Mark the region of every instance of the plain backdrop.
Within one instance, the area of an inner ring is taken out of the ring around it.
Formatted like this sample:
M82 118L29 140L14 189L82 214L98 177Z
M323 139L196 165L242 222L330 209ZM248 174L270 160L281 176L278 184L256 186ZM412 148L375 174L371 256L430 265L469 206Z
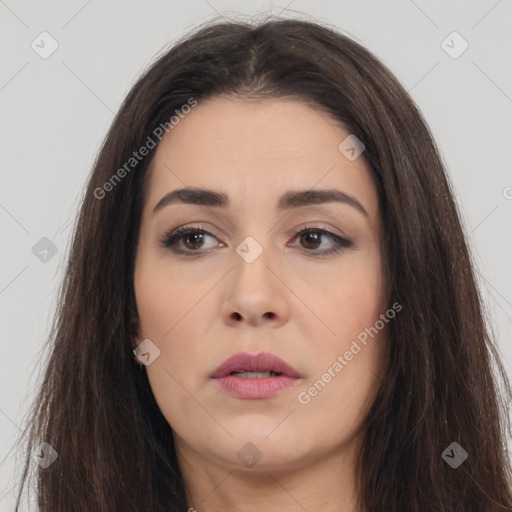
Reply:
M44 350L71 236L71 230L84 184L102 141L118 107L136 79L157 54L194 27L214 17L271 14L290 17L311 17L331 24L369 49L394 73L418 105L432 131L453 184L475 260L484 301L508 371L512 375L511 317L512 313L512 75L512 2L505 0L451 1L401 0L312 0L247 1L209 0L165 1L70 0L66 1L0 0L0 226L2 235L0 269L1 346L0 377L0 511L12 510L15 458L10 449L36 389L40 351ZM57 253L43 251L54 246Z

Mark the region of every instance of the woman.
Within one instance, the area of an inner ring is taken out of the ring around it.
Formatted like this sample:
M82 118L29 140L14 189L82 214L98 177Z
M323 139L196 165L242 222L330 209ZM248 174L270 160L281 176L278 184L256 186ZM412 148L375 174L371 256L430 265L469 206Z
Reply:
M421 114L393 75L366 49L330 28L306 21L272 20L257 24L213 23L186 37L158 59L130 91L112 125L94 167L81 208L52 336L52 352L31 421L25 477L34 451L42 458L37 470L39 507L46 511L261 511L501 511L512 510L510 467L505 448L506 400L510 395L507 378L486 327L471 262L452 192L437 150ZM497 394L499 375L507 396Z

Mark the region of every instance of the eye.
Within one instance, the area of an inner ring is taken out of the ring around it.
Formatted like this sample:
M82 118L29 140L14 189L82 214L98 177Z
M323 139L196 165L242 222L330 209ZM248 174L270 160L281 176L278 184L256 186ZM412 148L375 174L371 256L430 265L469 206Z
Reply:
M318 225L312 226L303 226L295 232L294 240L299 239L306 252L321 256L337 253L343 249L354 246L352 242L329 231ZM175 253L182 254L191 255L204 253L204 241L209 237L215 239L216 237L204 229L202 225L196 226L181 227L170 231L164 234L160 241L163 246ZM317 250L322 244L325 238L331 240L331 247L323 250Z
M337 253L343 249L348 248L353 246L353 243L348 239L339 236L317 225L312 226L304 226L295 232L295 239L299 239L307 251L322 256ZM318 247L322 244L323 238L327 238L331 240L332 247L323 250L317 251Z
M165 234L161 240L162 245L173 252L183 254L189 254L192 252L200 253L198 249L202 248L204 240L207 237L215 238L214 235L203 229L203 225L199 226L180 227L175 230L171 230ZM180 242L183 242L184 248L180 246Z

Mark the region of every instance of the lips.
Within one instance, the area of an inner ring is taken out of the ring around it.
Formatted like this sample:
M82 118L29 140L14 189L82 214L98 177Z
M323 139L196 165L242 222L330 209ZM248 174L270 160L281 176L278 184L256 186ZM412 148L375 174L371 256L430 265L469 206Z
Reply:
M293 378L302 378L298 371L276 356L269 353L260 353L256 354L244 353L239 353L229 358L217 368L211 376L213 378L221 378L235 373L248 372L273 372L277 376L281 375Z

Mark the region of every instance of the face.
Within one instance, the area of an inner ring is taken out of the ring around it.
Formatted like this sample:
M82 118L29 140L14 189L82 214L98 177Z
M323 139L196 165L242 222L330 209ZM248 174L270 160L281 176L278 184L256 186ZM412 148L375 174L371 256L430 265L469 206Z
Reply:
M146 339L146 371L156 401L173 430L178 456L191 454L227 468L291 469L332 456L344 457L363 437L362 423L376 394L385 358L386 305L384 301L381 250L381 223L376 190L363 154L350 151L350 139L341 144L350 133L335 123L333 119L301 102L282 100L258 102L216 98L200 102L164 137L151 164L136 257L134 282L140 329L136 344ZM186 188L206 189L223 196L178 194L160 204L166 194ZM240 358L223 365L226 360L241 354ZM321 195L324 191L338 192L330 196Z

